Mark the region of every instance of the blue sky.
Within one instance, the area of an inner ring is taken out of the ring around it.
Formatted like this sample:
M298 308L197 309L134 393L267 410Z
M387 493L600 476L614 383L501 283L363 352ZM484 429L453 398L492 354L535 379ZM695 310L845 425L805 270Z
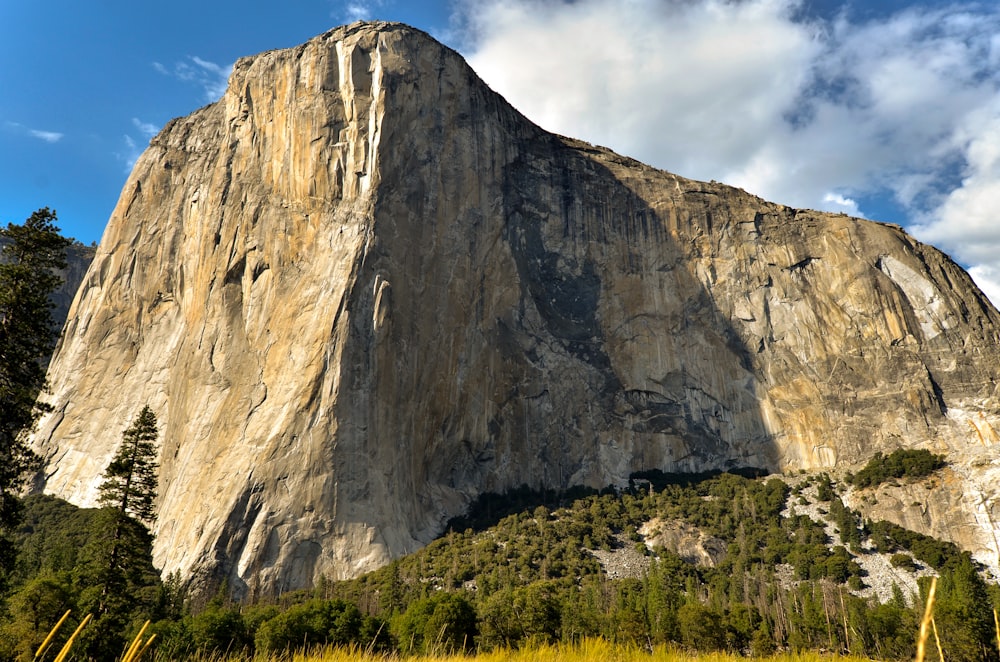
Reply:
M997 2L774 0L293 0L280 4L255 0L176 0L171 3L126 3L119 0L0 0L0 222L20 222L41 205L56 208L64 233L85 242L98 241L133 161L162 125L218 98L234 59L266 50L293 46L332 27L358 19L397 20L419 27L463 53L481 76L527 116L548 129L597 143L687 177L731 183L773 201L901 223L919 238L946 250L967 268L995 302L1000 302L1000 11Z

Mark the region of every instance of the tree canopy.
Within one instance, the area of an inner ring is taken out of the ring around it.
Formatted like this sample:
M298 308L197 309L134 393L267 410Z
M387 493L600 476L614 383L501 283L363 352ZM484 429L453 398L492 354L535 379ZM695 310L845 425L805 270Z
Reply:
M35 212L21 225L10 224L0 231L0 237L7 239L0 255L0 537L18 522L19 502L16 496L28 472L37 465L38 459L27 443L26 436L32 429L46 406L35 401L46 385L45 374L49 356L59 331L54 324L50 296L62 281L54 270L65 266L65 251L70 241L59 234L54 211L44 208ZM12 559L0 551L0 569L9 568ZM10 545L2 544L0 548L9 552Z

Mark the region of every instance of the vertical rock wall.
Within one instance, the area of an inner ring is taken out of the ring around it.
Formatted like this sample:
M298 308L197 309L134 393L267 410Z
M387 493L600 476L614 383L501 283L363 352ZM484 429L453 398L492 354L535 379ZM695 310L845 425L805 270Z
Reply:
M396 24L358 24L330 32L294 49L270 52L238 62L223 100L167 125L136 164L72 311L50 372L56 411L44 420L35 442L49 460L38 487L86 506L124 428L146 402L161 421L161 493L155 555L162 568L209 582L227 578L237 594L308 586L317 576L351 577L427 543L479 493L521 485L556 487L617 483L636 470L697 471L750 465L774 470L854 466L875 450L919 445L992 462L1000 419L996 383L1000 318L957 265L890 226L781 207L720 184L693 182L535 127L481 83L459 56L417 31Z

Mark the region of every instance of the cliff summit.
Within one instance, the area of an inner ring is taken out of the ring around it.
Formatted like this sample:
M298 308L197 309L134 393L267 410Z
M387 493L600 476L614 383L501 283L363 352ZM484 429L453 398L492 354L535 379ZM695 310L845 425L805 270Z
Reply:
M54 412L44 419L34 441L48 461L37 487L81 505L94 504L98 482L126 425L147 402L161 421L159 516L154 553L163 570L205 581L227 580L237 594L306 587L320 577L352 577L427 544L480 493L510 488L621 484L638 470L697 471L751 466L779 472L857 467L875 451L922 446L947 455L953 466L945 528L982 559L996 561L1000 340L1000 316L959 266L894 226L776 205L722 184L691 181L587 144L541 131L482 83L459 55L417 30L398 24L362 23L331 30L301 46L239 60L222 99L166 126L136 163L72 308L49 372Z

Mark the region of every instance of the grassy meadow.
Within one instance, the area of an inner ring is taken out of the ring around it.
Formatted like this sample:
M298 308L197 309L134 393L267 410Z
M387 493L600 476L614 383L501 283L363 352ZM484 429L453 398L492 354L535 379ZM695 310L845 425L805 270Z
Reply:
M695 653L669 646L644 647L633 645L615 644L602 639L593 638L574 644L566 644L531 646L515 650L501 649L471 654L442 654L408 655L370 653L360 649L330 648L281 655L242 657L214 656L206 657L197 662L745 662L747 658L727 653ZM780 654L756 659L765 662L819 662L833 660L848 662L869 659L864 657L827 655L814 652ZM167 660L154 654L152 659L163 662Z

